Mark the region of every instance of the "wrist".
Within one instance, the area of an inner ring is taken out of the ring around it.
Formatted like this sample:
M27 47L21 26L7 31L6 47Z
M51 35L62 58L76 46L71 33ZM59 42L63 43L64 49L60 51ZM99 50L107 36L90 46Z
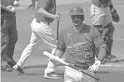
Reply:
M99 64L100 65L101 64L101 60L98 60L98 58L95 62L95 64Z
M52 14L51 17L54 19L56 19L56 15Z

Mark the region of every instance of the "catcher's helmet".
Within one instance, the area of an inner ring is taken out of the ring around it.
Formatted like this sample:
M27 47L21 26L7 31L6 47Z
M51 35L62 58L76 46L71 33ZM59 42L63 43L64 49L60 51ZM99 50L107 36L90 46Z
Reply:
M83 10L80 6L77 6L70 9L70 15L84 15L84 11Z

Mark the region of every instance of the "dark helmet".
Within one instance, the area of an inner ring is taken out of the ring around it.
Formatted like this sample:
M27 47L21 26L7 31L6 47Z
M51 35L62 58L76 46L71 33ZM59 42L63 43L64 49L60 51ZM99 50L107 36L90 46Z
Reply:
M70 15L84 15L84 11L83 10L80 6L77 6L70 9Z

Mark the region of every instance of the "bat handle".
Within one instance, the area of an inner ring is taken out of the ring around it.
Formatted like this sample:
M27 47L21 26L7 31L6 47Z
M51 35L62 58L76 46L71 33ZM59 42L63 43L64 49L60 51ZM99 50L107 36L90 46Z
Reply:
M57 33L56 36L57 34L56 39L58 41L59 29L59 19L57 19Z

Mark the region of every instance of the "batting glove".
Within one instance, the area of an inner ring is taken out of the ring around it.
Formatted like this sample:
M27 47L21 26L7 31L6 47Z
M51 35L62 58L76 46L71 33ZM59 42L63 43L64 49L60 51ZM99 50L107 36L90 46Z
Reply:
M95 71L93 72L98 71L99 68L101 64L101 61L97 59L94 64L89 67L90 72L91 71Z
M54 16L55 21L56 20L60 20L61 15L59 14L61 13L56 13Z
M14 6L17 7L20 5L19 2L20 1L15 0L13 3Z

